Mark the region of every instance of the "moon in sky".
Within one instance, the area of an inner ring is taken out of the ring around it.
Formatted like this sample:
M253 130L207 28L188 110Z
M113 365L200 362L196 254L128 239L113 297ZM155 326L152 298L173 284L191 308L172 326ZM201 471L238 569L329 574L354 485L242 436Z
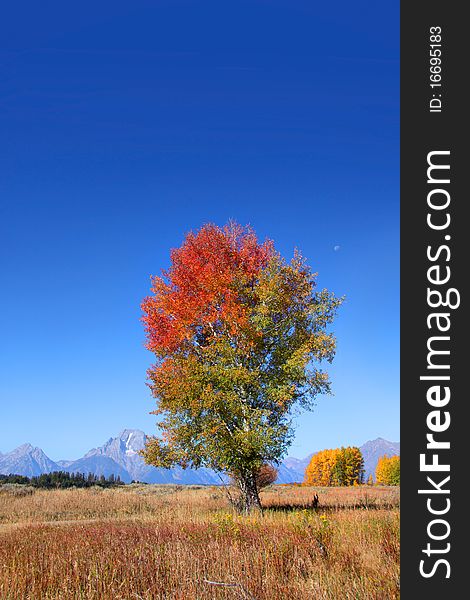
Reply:
M334 249L335 252L339 251L341 247L340 245L335 245L333 249Z

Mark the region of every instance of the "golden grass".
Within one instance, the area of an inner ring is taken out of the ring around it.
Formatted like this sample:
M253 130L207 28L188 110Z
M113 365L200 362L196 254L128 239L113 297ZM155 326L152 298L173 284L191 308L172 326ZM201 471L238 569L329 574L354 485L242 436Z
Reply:
M198 600L222 598L267 600L340 599L394 599L399 597L399 526L398 493L386 488L319 489L320 505L317 511L306 508L313 497L313 488L275 486L262 494L263 505L267 507L263 515L239 516L229 510L222 489L175 486L127 486L123 488L44 491L21 497L0 492L0 600L87 599L102 600L159 599ZM231 586L216 586L205 581L227 583Z

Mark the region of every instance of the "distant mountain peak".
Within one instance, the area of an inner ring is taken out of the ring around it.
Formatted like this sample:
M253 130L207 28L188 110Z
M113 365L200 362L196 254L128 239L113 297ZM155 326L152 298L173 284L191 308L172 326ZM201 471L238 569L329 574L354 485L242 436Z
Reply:
M397 442L393 442L385 439L381 437L379 437L373 440L370 440L366 442L362 445L364 446L368 444L383 443L388 445L389 444L393 445L394 444L399 443Z
M38 447L33 447L31 444L27 443L18 447L11 452L0 456L0 474L17 474L24 475L29 477L51 472L56 470L60 470L58 465L46 456L44 452Z
M119 438L125 445L125 451L127 455L134 455L138 453L145 445L146 435L143 431L136 429L125 429L119 434Z
M137 455L139 451L143 449L145 445L146 436L144 432L140 430L132 429L125 429L119 434L119 438L125 445L125 454L128 456L132 456Z
M367 480L371 474L374 479L375 477L375 471L379 458L384 455L391 456L400 454L400 442L392 442L380 437L376 438L377 439L367 441L360 447L364 460L365 480Z
M120 432L118 436L120 439L125 440L131 437L145 437L146 435L142 430L138 429L125 429Z
M34 450L38 450L40 448L35 448L29 443L24 443L12 451L18 454L21 454L30 452Z

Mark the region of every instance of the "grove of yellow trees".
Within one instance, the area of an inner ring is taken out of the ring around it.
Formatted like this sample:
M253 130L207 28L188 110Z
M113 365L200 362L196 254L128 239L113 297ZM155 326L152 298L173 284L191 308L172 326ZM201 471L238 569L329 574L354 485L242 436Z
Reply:
M400 485L400 456L396 455L389 457L385 455L379 458L376 469L376 483L383 485L391 485L396 486Z
M363 482L364 464L362 454L359 448L355 447L344 447L340 448L323 450L315 454L306 468L304 482L305 485L327 486L350 486L359 484Z

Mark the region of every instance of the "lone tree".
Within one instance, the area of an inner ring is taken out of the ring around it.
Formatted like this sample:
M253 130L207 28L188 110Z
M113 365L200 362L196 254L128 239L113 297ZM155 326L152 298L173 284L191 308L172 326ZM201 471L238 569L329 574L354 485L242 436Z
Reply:
M377 484L381 485L400 486L400 456L396 455L390 456L384 455L379 458L375 471Z
M316 396L330 391L329 376L316 365L323 360L331 362L335 351L335 337L326 331L342 301L326 290L315 291L315 277L300 254L296 252L291 262L286 262L275 249L272 240L259 243L252 229L231 223L222 228L212 224L205 225L197 232L188 234L180 248L171 251L171 267L159 277L152 277L151 295L142 302L143 318L147 336L147 348L156 355L156 364L148 370L149 385L157 402L158 427L162 436L149 439L144 454L146 461L156 466L169 468L175 465L210 468L221 474L227 474L235 481L239 491L239 506L246 512L260 505L257 476L265 463L279 464L293 437L292 416L296 406L312 410Z

